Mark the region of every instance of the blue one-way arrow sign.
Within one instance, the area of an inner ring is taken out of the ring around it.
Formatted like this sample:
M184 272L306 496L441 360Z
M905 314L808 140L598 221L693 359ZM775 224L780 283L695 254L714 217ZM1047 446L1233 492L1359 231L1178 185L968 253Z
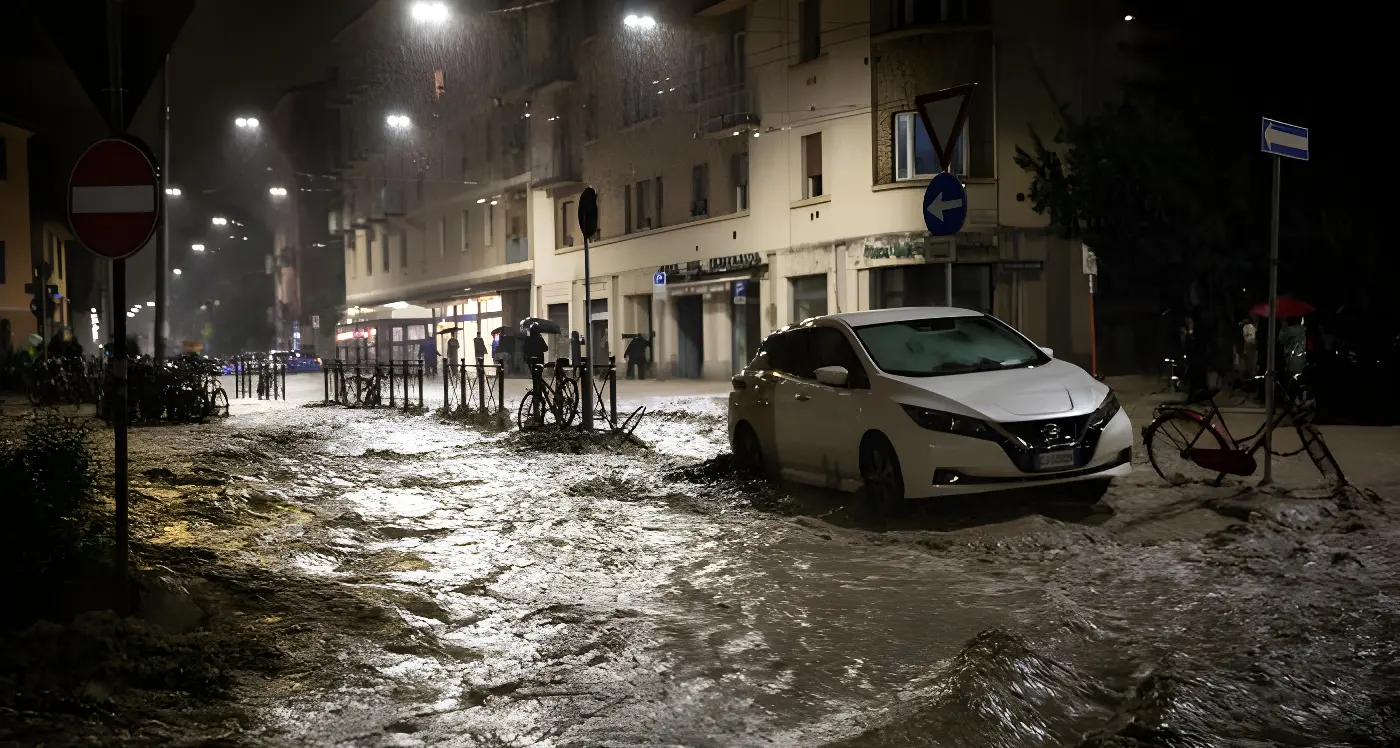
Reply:
M950 236L956 234L963 226L967 211L967 198L965 188L955 175L947 172L941 172L933 177L926 189L923 199L923 217L930 234L934 236Z
M1309 160L1309 132L1307 128L1301 127L1263 118L1261 126L1261 151L1274 155L1306 161Z

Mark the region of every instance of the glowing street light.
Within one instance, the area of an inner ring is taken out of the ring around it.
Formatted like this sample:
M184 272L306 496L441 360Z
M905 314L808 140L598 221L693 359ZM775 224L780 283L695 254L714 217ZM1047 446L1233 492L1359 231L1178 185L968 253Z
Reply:
M128 311L125 315L130 318L135 316L134 312Z
M269 188L269 194L275 197L285 197L288 193L286 188L277 186Z
M223 217L213 217L212 220L212 224L216 226L224 226L228 224L228 219Z
M155 305L155 301L149 301L145 303L147 307L154 307Z
M411 9L412 18L416 21L427 23L444 23L448 18L450 13L446 4L442 2L429 2L421 1L414 3Z
M196 243L191 245L191 249L196 252L203 252L206 248L204 244L200 243Z
M166 195L174 197L179 197L182 193L179 188L166 188L164 191Z
M391 114L386 117L386 121L389 126L395 129L406 129L411 126L411 120L405 115L395 114Z
M630 14L623 19L623 24L630 28L646 30L653 29L656 25L656 21L652 16L648 15L639 16L634 14Z
M259 119L252 117L239 117L235 119L235 125L240 128L245 129L258 129L260 125Z
M182 270L179 268L175 268L171 271L174 275L178 276L182 275Z

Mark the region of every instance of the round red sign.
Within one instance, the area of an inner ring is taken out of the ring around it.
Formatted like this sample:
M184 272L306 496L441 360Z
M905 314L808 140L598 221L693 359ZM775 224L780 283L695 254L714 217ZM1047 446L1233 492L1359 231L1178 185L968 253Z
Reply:
M112 259L122 259L135 253L148 243L157 228L161 205L156 168L143 145L130 140L114 138L99 141L90 146L78 160L69 179L68 208L70 224L76 237L94 253Z

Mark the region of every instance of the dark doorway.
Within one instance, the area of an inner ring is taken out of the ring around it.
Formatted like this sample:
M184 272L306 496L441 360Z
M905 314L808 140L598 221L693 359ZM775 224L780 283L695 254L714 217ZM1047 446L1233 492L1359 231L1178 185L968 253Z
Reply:
M700 378L703 374L704 351L703 346L703 297L698 295L676 296L676 313L678 336L677 376L683 378Z

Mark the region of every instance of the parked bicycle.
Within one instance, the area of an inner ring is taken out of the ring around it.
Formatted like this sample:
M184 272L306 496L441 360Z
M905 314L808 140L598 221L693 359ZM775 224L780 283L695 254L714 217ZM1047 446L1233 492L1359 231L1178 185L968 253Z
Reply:
M381 387L384 377L382 368L375 364L370 375L360 374L357 368L354 373L339 379L337 398L339 402L351 407L379 407L382 403Z
M1286 377L1279 376L1275 385L1277 407L1274 417L1247 436L1236 438L1229 429L1224 416L1215 400L1219 390L1210 391L1193 403L1167 404L1155 408L1153 421L1143 431L1143 443L1154 470L1164 479L1170 481L1197 481L1219 486L1227 475L1250 476L1258 469L1255 455L1267 446L1266 433L1271 426L1275 431L1285 424L1292 424L1299 437L1302 446L1290 452L1272 451L1275 457L1288 457L1305 452L1325 478L1341 483L1346 482L1342 471L1313 422L1316 411L1316 403L1309 388L1295 376ZM1207 403L1209 408L1196 407Z
M546 381L542 372L534 378L536 385L524 395L518 408L517 422L520 429L525 430L549 424L564 427L571 425L578 414L579 404L579 390L577 380L568 374L570 364L568 358L560 358L551 366L552 376Z

